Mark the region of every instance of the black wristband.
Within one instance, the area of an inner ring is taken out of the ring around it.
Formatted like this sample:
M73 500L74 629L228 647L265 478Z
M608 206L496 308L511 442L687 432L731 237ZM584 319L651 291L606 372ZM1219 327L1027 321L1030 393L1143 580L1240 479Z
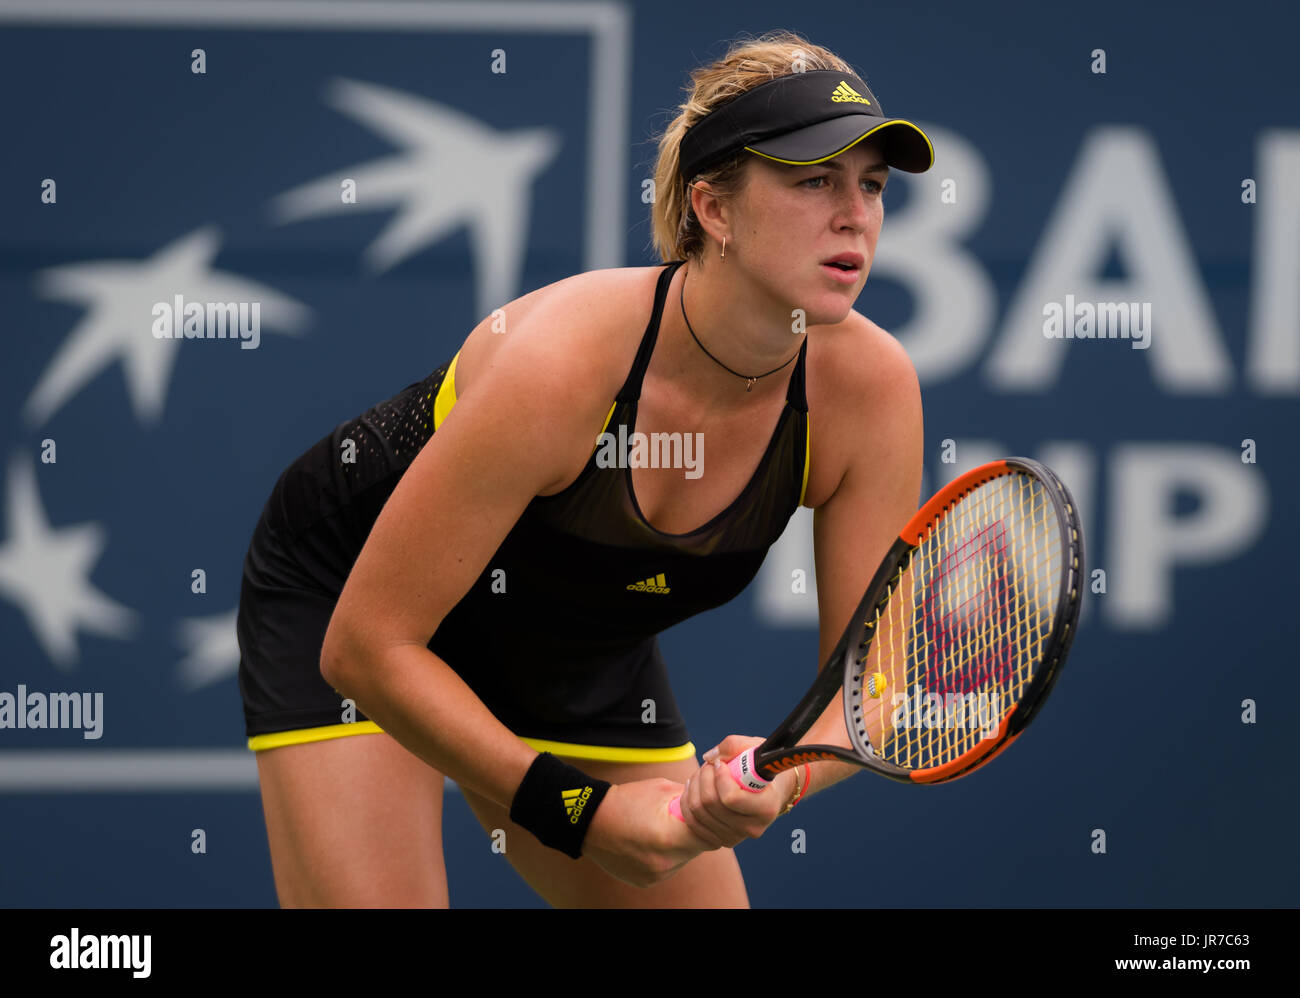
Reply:
M580 858L583 840L597 807L611 786L608 782L591 778L580 770L563 762L549 753L540 753L522 781L513 799L509 814L510 819L534 834L543 844L556 849L576 859Z

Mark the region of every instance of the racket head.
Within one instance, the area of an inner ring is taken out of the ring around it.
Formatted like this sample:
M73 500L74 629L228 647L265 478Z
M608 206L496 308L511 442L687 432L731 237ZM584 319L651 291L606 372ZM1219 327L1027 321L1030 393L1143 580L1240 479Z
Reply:
M942 783L969 774L1004 751L1038 713L1055 683L1077 628L1083 568L1083 540L1075 502L1066 487L1048 467L1024 457L985 464L955 479L918 510L902 531L873 579L840 649L846 725L860 764L893 779L915 783Z

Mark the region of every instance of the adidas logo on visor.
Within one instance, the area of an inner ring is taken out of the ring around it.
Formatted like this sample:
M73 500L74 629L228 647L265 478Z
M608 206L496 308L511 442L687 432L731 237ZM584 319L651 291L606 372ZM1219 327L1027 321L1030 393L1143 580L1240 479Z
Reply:
M832 93L831 98L832 102L858 102L870 106L871 101L863 97L849 86L845 81L841 81L836 87Z

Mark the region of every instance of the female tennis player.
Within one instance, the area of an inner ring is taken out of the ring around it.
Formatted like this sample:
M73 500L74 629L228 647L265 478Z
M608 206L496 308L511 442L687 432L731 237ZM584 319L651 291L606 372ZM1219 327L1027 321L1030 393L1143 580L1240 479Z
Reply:
M747 893L731 846L760 832L795 801L855 770L832 762L782 773L765 794L743 791L719 765L762 739L732 735L698 762L656 643L657 632L741 593L800 503L813 508L822 662L920 494L922 419L916 373L896 340L852 308L875 256L889 167L921 173L934 159L929 139L912 123L887 117L859 75L836 55L787 31L735 43L721 60L694 72L690 96L659 140L652 233L663 266L584 272L523 296L472 329L450 362L322 438L279 477L245 557L238 623L246 730L257 759L276 888L282 906L447 906L441 829L444 777L453 778L484 828L527 882L553 906L747 906ZM834 705L805 740L849 744ZM656 434L677 434L675 468L647 458ZM717 663L745 681L740 664ZM679 794L683 821L669 812Z

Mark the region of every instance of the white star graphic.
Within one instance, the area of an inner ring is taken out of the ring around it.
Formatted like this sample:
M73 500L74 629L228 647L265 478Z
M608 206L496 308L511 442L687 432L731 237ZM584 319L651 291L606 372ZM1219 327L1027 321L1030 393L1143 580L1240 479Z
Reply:
M445 105L375 84L343 79L334 81L326 97L335 107L406 150L402 154L345 168L281 194L272 201L272 212L280 223L349 211L398 208L397 215L363 255L371 271L383 271L432 244L461 225L468 224L474 253L479 315L485 315L514 297L522 275L530 214L530 186L535 176L555 159L561 144L559 130L539 127L505 133L486 126ZM356 204L343 203L340 182L345 176L356 181Z
M221 244L217 229L207 225L170 244L145 261L107 260L57 266L40 272L37 289L46 297L84 305L90 310L64 342L32 390L24 406L24 415L31 425L40 425L113 360L121 359L135 416L141 424L157 422L163 410L168 383L180 346L203 347L180 339L157 338L152 334L154 304L161 302L172 303L178 293L188 302L259 302L263 323L295 335L311 313L306 306L259 283L210 268Z
M89 576L107 540L107 531L95 522L51 530L40 501L31 457L14 456L10 461L7 483L6 516L7 541L0 548L0 596L16 604L23 611L38 642L53 663L65 671L78 661L77 628L118 639L128 637L137 625L137 613L107 597L90 583Z
M177 676L181 685L191 692L219 681L237 673L240 657L236 631L237 608L225 614L183 619L176 625L176 641L188 654L177 664Z

